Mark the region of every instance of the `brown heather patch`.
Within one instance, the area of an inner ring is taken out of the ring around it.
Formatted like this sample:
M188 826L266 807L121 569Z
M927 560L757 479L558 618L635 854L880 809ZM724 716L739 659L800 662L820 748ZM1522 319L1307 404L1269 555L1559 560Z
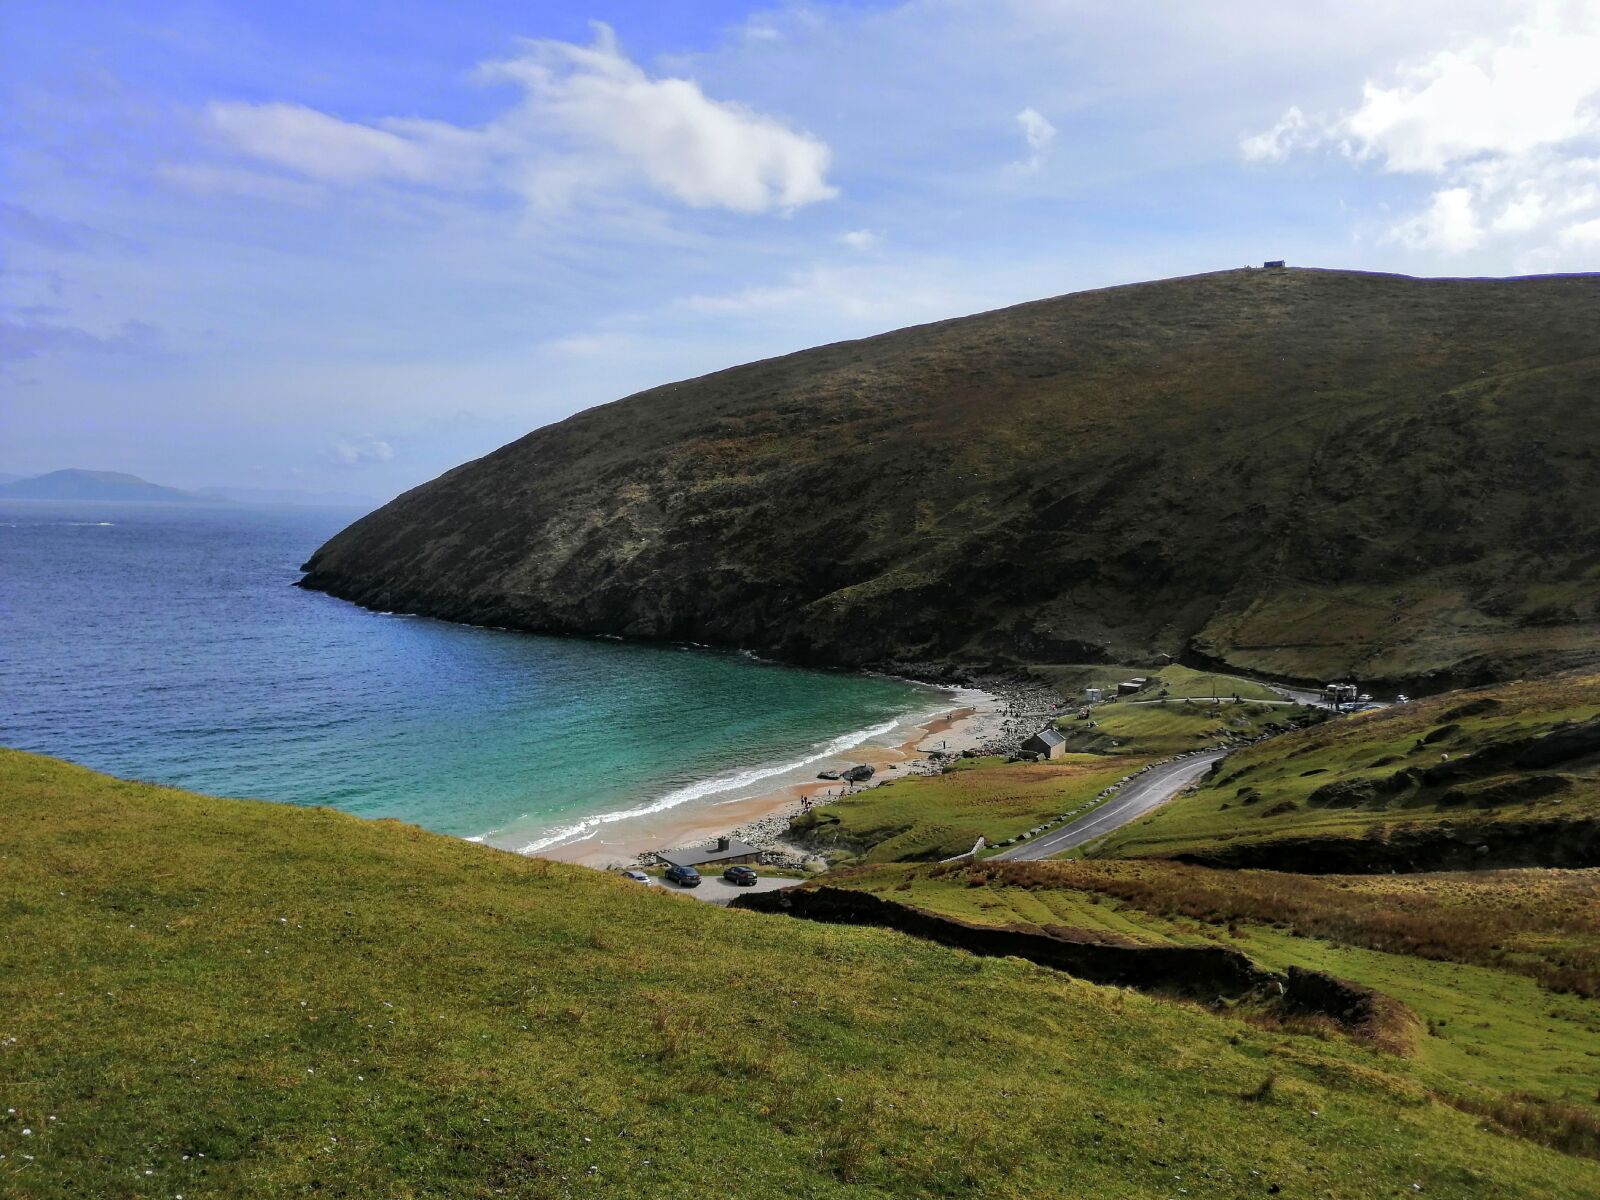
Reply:
M1600 1160L1600 1116L1593 1109L1548 1100L1524 1093L1513 1093L1492 1101L1482 1101L1451 1097L1440 1097L1446 1102L1463 1111L1484 1117L1500 1130L1572 1155Z
M1110 896L1141 910L1167 917L1183 917L1224 927L1241 920L1285 926L1299 933L1364 948L1510 970L1531 976L1547 989L1600 998L1600 870L1514 870L1405 876L1314 876L1264 871L1227 871L1163 862L988 862L980 869L997 884L1027 888L1064 888ZM959 874L969 868L953 863L930 874Z

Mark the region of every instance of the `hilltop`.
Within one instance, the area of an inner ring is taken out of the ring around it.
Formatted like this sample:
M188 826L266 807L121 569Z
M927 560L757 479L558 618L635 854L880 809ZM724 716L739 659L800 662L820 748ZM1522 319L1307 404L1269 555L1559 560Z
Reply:
M843 928L716 908L580 868L530 860L390 822L366 822L327 810L218 799L114 779L36 756L0 750L0 875L6 882L0 981L0 1193L22 1196L830 1196L1153 1197L1172 1196L1593 1195L1597 1164L1506 1133L1541 1137L1568 1116L1541 1106L1595 1079L1577 1049L1594 1014L1577 998L1493 1036L1465 1033L1495 1052L1486 1062L1389 1053L1321 1026L1254 1024L1134 990L1099 986L1014 958L977 957L882 929ZM1543 1048L1534 1060L1512 1052L1530 1036ZM1535 1089L1535 1099L1496 1102L1516 1086ZM1579 1139L1590 1110L1571 1109Z
M304 585L375 607L523 629L685 640L743 646L805 663L977 665L1141 660L1153 653L1305 680L1345 676L1432 689L1581 665L1600 658L1596 545L1600 545L1600 275L1451 280L1296 269L1233 271L1085 292L810 350L647 391L554 424L407 493L339 534L309 560Z

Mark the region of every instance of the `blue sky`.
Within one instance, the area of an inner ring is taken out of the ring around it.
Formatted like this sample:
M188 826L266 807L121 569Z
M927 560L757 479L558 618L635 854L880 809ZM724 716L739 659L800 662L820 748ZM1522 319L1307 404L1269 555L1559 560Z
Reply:
M1435 274L1505 274L1600 269L1600 3L1103 3L1086 0L927 0L879 4L129 3L11 0L0 46L0 471L30 473L68 465L129 470L166 483L341 490L386 497L550 421L641 388L802 347L1063 292L1287 257L1292 263Z

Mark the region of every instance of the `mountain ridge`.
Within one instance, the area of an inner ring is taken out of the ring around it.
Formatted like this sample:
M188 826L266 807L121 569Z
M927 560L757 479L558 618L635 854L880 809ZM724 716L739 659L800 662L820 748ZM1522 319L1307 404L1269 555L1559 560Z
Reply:
M1600 639L1590 547L1600 543L1593 397L1600 393L1600 276L1456 280L1289 268L1231 271L1086 291L815 348L644 391L545 427L409 492L339 534L308 561L304 585L376 607L547 632L609 634L739 645L793 661L850 666L917 663L955 667L1136 659L1163 652L1296 679L1340 674L1441 686L1593 662Z

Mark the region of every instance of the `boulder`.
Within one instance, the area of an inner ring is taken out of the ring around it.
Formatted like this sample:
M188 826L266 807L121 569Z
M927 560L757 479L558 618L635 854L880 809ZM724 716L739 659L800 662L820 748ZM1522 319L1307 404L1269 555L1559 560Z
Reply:
M870 779L875 773L875 769L870 765L860 764L851 767L840 774L839 778L849 782L863 782Z

